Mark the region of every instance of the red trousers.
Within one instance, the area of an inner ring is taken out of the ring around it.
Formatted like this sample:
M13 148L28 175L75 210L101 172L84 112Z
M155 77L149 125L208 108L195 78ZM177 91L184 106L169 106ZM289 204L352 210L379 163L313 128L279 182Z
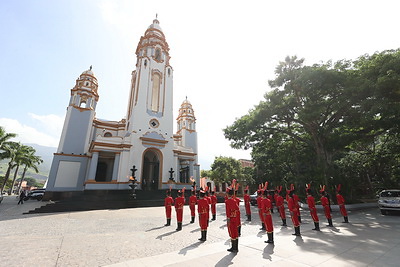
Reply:
M291 216L291 219L294 227L296 227L300 226L300 224L298 218L297 212L295 210L290 212Z
M271 214L264 214L264 222L266 229L267 233L272 233L273 231L273 227L272 218Z
M345 205L339 205L341 214L343 215L341 216L347 217L347 211L345 207Z
M331 219L331 215L329 205L325 205L327 206L323 206L325 215L327 219Z
M183 216L183 209L176 209L177 222L182 222Z
M165 207L166 213L166 217L167 219L171 219L171 209L172 211L171 206L167 206Z
M189 205L191 213L191 217L194 217L195 215L195 205Z
M286 217L284 205L282 205L278 207L279 212L281 219L286 219Z
M310 208L310 213L312 218L314 222L319 222L319 218L318 217L316 208Z
M250 204L250 202L245 202L245 205L246 215L251 215Z
M238 229L239 223L237 219L238 218L231 218L228 223L228 230L230 238L234 240L238 238Z
M208 214L206 213L201 213L203 214L199 214L199 223L201 230L207 230L208 224Z
M212 215L215 215L216 213L216 204L211 204L211 211Z

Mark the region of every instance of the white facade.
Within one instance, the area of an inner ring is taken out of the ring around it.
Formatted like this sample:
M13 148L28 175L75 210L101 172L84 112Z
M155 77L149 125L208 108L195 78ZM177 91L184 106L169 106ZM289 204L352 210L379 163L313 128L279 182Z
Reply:
M197 153L197 142L196 121L193 109L189 101L184 100L179 110L179 115L175 122L173 118L173 70L170 65L169 46L159 25L159 20L155 19L142 36L136 50L137 59L136 68L132 73L131 88L127 110L126 117L119 121L106 121L95 118L95 109L99 98L97 80L91 68L81 74L72 90L63 130L58 149L54 156L47 187L47 192L56 192L92 190L118 190L129 189L129 179L132 174L131 168L136 168L134 176L138 182L138 189L149 190L165 189L170 187L179 188L190 185L190 175L199 183L200 172ZM173 124L177 123L177 132L173 132Z

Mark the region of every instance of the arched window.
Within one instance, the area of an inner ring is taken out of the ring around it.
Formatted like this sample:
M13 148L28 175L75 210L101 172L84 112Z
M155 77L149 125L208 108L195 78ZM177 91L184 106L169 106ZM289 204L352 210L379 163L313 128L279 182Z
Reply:
M158 47L155 52L155 60L157 61L161 61L161 51Z
M153 84L152 91L151 106L151 110L157 112L158 112L159 108L160 87L161 83L161 78L159 74L157 73L153 73L153 78L152 76Z
M112 137L112 133L108 132L107 131L104 135L104 137Z

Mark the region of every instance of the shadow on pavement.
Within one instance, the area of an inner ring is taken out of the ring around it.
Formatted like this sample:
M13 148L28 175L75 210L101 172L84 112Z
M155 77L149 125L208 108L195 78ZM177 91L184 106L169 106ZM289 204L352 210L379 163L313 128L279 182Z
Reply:
M271 255L274 254L274 250L275 246L274 244L269 244L264 248L263 253L263 258L268 260L271 261L272 261Z
M221 260L217 262L215 266L218 267L223 267L228 266L233 264L233 262L232 261L237 254L238 253L231 253L229 254L221 259Z
M195 243L186 247L181 249L179 252L179 254L186 255L189 250L191 250L196 249L199 245L203 243L204 242L199 241Z

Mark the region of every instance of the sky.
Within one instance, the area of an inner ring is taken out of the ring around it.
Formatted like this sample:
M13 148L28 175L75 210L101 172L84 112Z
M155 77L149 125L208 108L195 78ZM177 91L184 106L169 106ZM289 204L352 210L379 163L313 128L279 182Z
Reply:
M174 70L174 118L186 96L192 104L197 121L199 160L202 169L209 169L216 156L250 159L250 151L232 149L223 134L223 129L248 112L263 99L264 94L269 91L268 81L275 78L274 68L289 55L305 59L305 64L325 62L329 60L354 59L362 55L400 47L398 11L400 7L399 1L341 1L268 1L204 0L200 1L156 0L152 1L118 0L20 0L10 1L2 0L0 4L0 124L6 131L19 134L16 140L57 148L71 91L77 77L91 65L98 80L100 98L96 108L96 118L118 121L125 117L130 89L131 72L135 69L136 59L135 51L140 38L157 14L160 24L170 48L170 63Z

